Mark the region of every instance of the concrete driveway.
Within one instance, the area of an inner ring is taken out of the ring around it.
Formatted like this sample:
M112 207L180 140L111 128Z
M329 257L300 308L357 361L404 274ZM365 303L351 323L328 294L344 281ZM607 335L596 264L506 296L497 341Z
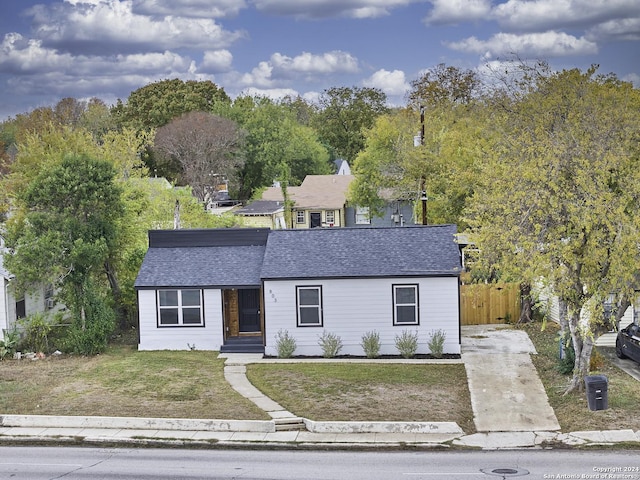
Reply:
M537 353L526 332L513 329L506 325L462 326L462 357L467 374L475 425L478 432L554 431L560 428L541 381L529 355Z
M619 359L615 353L615 349L616 333L606 333L598 338L595 345L598 347L598 351L607 357L610 362L640 382L640 365L632 360L628 359Z

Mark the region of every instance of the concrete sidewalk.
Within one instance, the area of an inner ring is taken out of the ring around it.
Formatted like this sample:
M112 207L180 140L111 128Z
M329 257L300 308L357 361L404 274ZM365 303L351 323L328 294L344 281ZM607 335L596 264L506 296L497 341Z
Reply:
M288 363L298 360L263 359L261 355L227 354L224 370L225 378L233 388L269 414L272 420L256 421L103 417L33 416L9 415L0 416L0 442L38 442L157 446L265 448L451 448L510 449L592 445L640 444L640 432L626 430L562 433L530 357L535 351L526 333L495 325L463 327L462 360L397 360L398 363L418 364L439 363L465 363L477 433L466 435L455 422L316 422L296 416L257 390L246 378L246 364L261 362ZM347 359L316 359L304 361L331 362L354 362ZM382 360L358 360L358 362L374 363Z

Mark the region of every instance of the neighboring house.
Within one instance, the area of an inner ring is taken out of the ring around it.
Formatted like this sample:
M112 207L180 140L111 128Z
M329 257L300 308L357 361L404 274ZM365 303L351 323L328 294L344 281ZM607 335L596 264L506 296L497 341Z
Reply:
M345 213L347 192L349 184L353 181L354 177L350 175L307 175L300 186L288 187L288 193L294 203L292 214L292 225L287 228L301 229L321 227L345 227ZM285 201L280 187L269 187L262 195L262 200Z
M0 245L0 338L2 330L10 330L16 328L16 322L20 319L41 312L56 311L64 307L55 303L52 288L41 285L36 286L28 292L18 297L17 298L12 283L14 276L3 267L3 250Z
M349 164L346 160L342 159L335 159L334 163L336 167L336 175L351 175L351 170Z
M235 211L234 214L243 218L244 225L250 227L278 229L286 228L284 213L284 206L282 201L272 200L256 200L250 204Z
M349 186L355 177L351 175L308 175L300 186L288 187L289 199L294 202L291 219L292 224L286 228L347 227L375 226L377 227L414 225L413 202L393 199L389 192L383 192L383 198L387 199L382 216L372 216L368 207L361 207L349 205L347 201L347 197ZM269 187L262 195L262 200L283 201L282 191L280 187Z
M380 215L373 216L368 207L351 206L347 205L345 209L345 226L350 227L356 227L369 226L380 227L397 226L414 225L413 202L402 200L392 200L390 196L386 201L383 211Z
M419 353L428 353L427 341L431 332L441 329L446 335L444 353L460 354L459 277L461 269L459 249L454 240L455 226L440 225L399 228L357 228L290 230L244 229L149 231L149 247L135 284L138 293L140 350L182 350L259 351L272 356L277 354L275 335L286 330L297 342L296 355L322 355L317 339L324 331L339 335L343 343L342 354L363 355L361 344L363 333L374 331L380 334L381 354L397 354L394 338L405 330L419 333Z
M532 293L537 299L538 304L543 310L547 318L557 323L560 321L560 314L559 301L558 297L553 294L550 287L540 283L533 286ZM637 299L625 312L620 321L620 326L623 327L633 323L640 317L640 303ZM580 315L582 320L588 319L588 314L585 307ZM605 304L603 309L611 311L611 304Z

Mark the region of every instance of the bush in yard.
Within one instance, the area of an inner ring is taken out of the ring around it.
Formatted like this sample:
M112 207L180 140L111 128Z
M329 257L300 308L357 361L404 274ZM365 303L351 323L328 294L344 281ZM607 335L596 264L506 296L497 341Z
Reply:
M560 348L563 353L562 357L558 359L557 369L561 374L568 375L573 373L575 362L575 351L572 344L571 337L567 334L563 335L565 336L560 337Z
M293 355L297 347L295 339L291 336L287 330L280 329L275 336L276 344L277 354L279 358L291 358Z
M418 332L416 331L412 332L408 330L403 330L402 333L395 336L395 345L400 354L404 358L410 358L414 357L418 347Z
M43 312L38 312L21 319L20 323L24 325L24 338L21 345L23 351L30 351L35 352L50 353L49 336L53 327L53 323L47 315Z
M380 348L381 348L380 341L379 333L376 331L372 331L370 332L366 332L362 337L361 345L364 351L367 358L376 358L379 356Z
M338 335L325 331L323 331L322 335L319 335L318 345L322 348L323 353L323 357L328 358L332 358L337 356L342 348L343 344L341 339Z
M435 330L430 333L427 343L431 353L435 358L441 358L443 354L443 349L446 336L445 332L440 329L439 330Z
M86 314L87 318L83 323L82 319L75 319L73 323L69 328L65 340L65 349L70 353L82 355L93 355L101 353L105 351L107 347L109 339L115 328L116 322L116 316L114 311L107 303L105 299L101 298L89 292L88 296Z
M0 360L13 356L16 351L16 349L19 339L19 333L15 330L7 331L9 330L2 330L3 336L0 340Z

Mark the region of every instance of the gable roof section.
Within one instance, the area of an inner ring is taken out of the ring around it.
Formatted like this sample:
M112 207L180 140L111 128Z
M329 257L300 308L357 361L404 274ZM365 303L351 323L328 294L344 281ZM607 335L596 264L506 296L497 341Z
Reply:
M271 215L278 212L284 211L283 201L269 200L256 200L246 206L239 209L234 212L237 215L246 216L250 216Z
M340 209L344 207L346 200L349 184L353 181L355 177L351 175L307 175L300 186L288 188L288 192L292 199L295 203L294 207L300 209ZM277 187L271 187L266 189L262 196L262 200L270 200L283 201L281 189Z
M271 232L268 239L261 275L264 280L275 279L347 278L364 277L387 277L458 276L461 270L460 252L454 240L456 225L436 225L432 226L411 226L391 228L353 228L281 230Z
M269 229L211 229L209 230L158 230L149 232L149 246L134 286L139 289L148 288L227 287L260 286L260 273Z

